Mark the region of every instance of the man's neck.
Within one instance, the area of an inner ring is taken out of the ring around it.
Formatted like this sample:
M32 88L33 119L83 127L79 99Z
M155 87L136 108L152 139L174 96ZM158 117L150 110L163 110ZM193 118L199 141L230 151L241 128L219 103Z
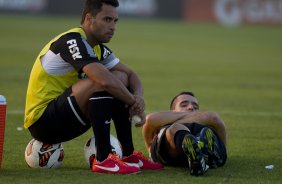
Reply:
M90 45L91 47L95 47L94 46L99 44L99 42L92 37L94 36L91 36L90 31L89 33L88 29L86 29L82 24L81 27L85 33L87 41Z

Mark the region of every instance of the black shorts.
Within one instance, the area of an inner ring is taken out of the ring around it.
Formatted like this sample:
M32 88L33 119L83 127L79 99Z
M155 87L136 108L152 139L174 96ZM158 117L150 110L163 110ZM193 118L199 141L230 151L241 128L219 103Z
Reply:
M91 126L90 121L84 116L79 107L74 96L69 96L72 92L71 87L67 89L60 95L57 98L50 102L42 115L35 123L28 128L33 138L34 138L42 142L54 144L54 143L58 143L68 141L86 132Z
M150 155L153 161L162 163L166 165L177 166L181 166L185 167L189 166L188 162L187 157L185 154L181 155L176 158L174 158L169 155L165 145L169 143L168 142L165 135L166 130L170 127L171 123L170 125L166 125L160 128L160 130L157 135L154 136L151 146L150 151ZM190 131L192 135L193 135L197 137L204 126L200 124L194 123L189 123L185 124L184 124ZM217 137L221 146L222 145L224 149L225 147L223 143L218 136L215 131L213 131ZM221 151L226 152L226 148Z

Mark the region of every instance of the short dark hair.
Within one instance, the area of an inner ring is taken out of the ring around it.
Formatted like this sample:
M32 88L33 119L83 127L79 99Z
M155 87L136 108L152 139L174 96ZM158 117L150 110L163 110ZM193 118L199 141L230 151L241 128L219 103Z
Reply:
M171 101L170 106L170 110L174 109L175 105L174 102L176 99L178 97L182 95L189 95L195 97L195 96L192 92L186 91L182 91L184 92L181 92L174 97L173 98Z
M87 13L92 13L90 14L94 16L101 11L103 4L112 5L114 7L118 7L119 5L119 4L118 0L86 0L84 6L84 8L82 13L81 24L83 23Z

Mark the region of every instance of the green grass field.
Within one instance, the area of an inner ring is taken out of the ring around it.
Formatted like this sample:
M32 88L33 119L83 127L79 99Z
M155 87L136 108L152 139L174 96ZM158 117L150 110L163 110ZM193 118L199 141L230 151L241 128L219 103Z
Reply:
M116 34L109 46L121 60L136 71L140 75L145 90L146 112L149 113L154 111L167 110L171 97L182 90L189 90L194 92L199 99L202 110L217 111L225 121L228 132L228 159L226 165L222 168L211 170L203 177L193 177L189 175L187 169L168 167L161 171L145 171L138 175L122 176L93 174L84 162L83 149L85 141L92 135L91 131L78 138L63 144L65 151L65 159L61 168L54 170L42 170L30 169L25 162L24 155L25 148L31 137L27 130L18 131L17 127L22 127L26 90L29 74L35 58L45 43L61 32L78 25L80 18L67 18L31 16L27 17L0 15L0 94L5 95L8 101L8 109L2 169L0 169L0 183L6 184L13 183L65 183L72 184L77 183L90 184L107 183L161 183L165 184L182 183L232 183L265 184L282 183L281 175L282 171L282 126L282 27L247 26L235 28L225 28L217 25L201 24L190 24L183 22L121 19L118 25ZM147 154L141 135L140 129L133 128L135 145L136 149ZM274 170L266 170L265 165L274 165Z

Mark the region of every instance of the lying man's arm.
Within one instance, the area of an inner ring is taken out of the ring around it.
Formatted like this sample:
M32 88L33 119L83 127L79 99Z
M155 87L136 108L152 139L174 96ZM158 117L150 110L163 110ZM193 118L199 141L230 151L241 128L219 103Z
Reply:
M146 120L146 121L143 127L142 132L146 147L148 149L150 148L154 135L155 132L159 130L160 127L166 125L166 124L177 123L198 123L204 125L209 126L215 129L216 133L217 132L224 143L226 146L227 138L226 131L224 123L217 113L211 112L179 112L167 111L165 112L158 112L147 115Z
M173 123L197 123L211 127L216 131L223 142L226 146L227 140L227 135L225 126L224 122L217 113L213 112L190 112L190 113L183 117L182 119L178 120L175 122Z
M146 148L149 150L153 139L154 137L155 132L157 132L161 126L168 124L170 124L184 117L187 113L185 112L176 112L168 111L166 112L158 112L152 113L146 116L146 120L144 125L143 126L142 132L143 138L145 142Z

